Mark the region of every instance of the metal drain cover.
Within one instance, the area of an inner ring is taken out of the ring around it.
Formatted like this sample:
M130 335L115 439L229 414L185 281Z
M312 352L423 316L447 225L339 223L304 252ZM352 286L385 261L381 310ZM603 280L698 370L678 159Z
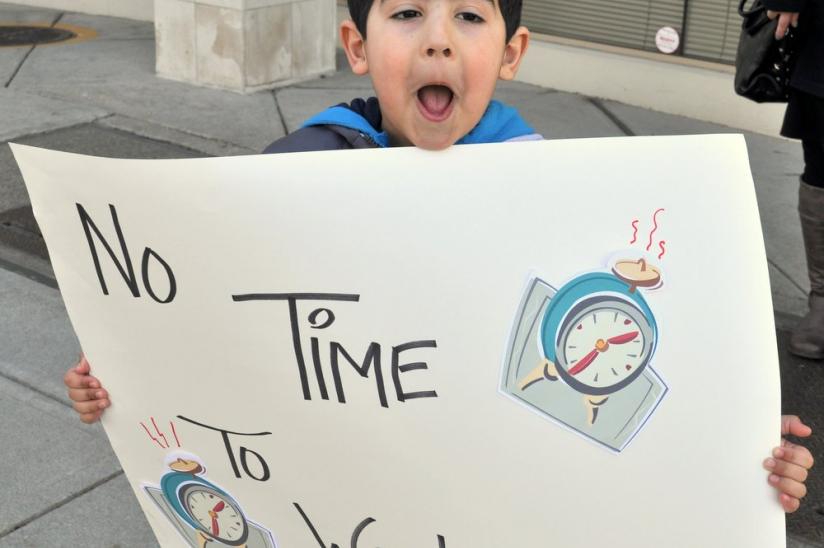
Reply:
M59 42L75 38L77 34L69 30L60 28L37 26L13 25L0 25L0 47L43 44Z

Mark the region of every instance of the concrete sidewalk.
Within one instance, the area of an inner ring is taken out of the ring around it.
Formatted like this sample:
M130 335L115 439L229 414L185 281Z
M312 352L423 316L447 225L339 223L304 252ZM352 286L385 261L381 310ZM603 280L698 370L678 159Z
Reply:
M296 129L305 118L330 105L373 93L368 80L352 76L339 58L339 72L330 77L249 96L194 87L156 78L154 74L154 32L149 23L0 4L0 21L66 23L96 29L99 38L82 43L21 48L0 48L0 346L0 428L3 451L0 461L0 546L155 546L155 541L100 427L82 425L75 417L62 385L62 376L80 352L56 286L21 178L5 142L10 141L100 156L144 158L164 158L257 153L272 141ZM807 444L818 457L824 456L824 366L790 357L786 350L787 331L805 311L807 281L796 207L797 178L803 163L798 143L749 133L747 137L764 230L779 338L785 411L800 414L820 434ZM547 138L738 132L729 128L591 98L518 83L501 85L497 97L515 106ZM810 492L801 510L787 519L791 547L824 546L824 457L809 481Z

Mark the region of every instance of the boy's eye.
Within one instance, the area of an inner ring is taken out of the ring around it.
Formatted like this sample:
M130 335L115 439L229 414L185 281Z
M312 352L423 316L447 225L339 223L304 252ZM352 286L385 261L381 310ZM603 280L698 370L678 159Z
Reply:
M393 19L405 20L410 19L418 17L422 14L416 10L411 9L407 9L396 13L392 15Z
M456 16L460 19L472 23L479 23L484 22L484 19L479 15L475 13L469 12L461 12Z

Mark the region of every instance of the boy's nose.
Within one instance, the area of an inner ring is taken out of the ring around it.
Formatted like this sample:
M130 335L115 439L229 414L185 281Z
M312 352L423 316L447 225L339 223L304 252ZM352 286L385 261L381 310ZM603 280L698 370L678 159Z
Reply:
M439 51L445 57L451 57L451 49L447 47L445 48L427 48L427 56L432 57L436 55Z

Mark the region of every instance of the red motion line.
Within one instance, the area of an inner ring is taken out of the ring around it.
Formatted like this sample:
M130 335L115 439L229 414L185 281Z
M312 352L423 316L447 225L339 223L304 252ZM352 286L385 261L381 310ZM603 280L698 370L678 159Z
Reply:
M165 444L165 448L169 448L170 446L165 436L159 429L153 417L150 417L152 423L158 435L163 441Z
M649 251L652 245L653 235L656 231L658 227L657 220L657 216L660 212L664 211L664 208L660 208L654 212L653 217L654 228L652 230L649 235L649 241L645 251Z
M588 367L594 360L598 356L599 352L597 349L595 349L582 358L569 372L572 375L576 375Z
M160 447L163 449L167 448L163 446L158 439L154 437L143 422L140 422L140 424L146 432L149 437Z
M636 242L637 238L638 227L637 226L639 221L640 220L636 219L630 225L634 228L632 240L631 239L630 244L632 244Z
M181 447L179 439L176 433L176 430L174 425L172 421L170 421L170 423L171 429L175 438L176 443L179 448Z
M638 334L638 331L634 331L632 332L610 338L607 341L608 343L613 344L622 344L630 342L636 338Z

